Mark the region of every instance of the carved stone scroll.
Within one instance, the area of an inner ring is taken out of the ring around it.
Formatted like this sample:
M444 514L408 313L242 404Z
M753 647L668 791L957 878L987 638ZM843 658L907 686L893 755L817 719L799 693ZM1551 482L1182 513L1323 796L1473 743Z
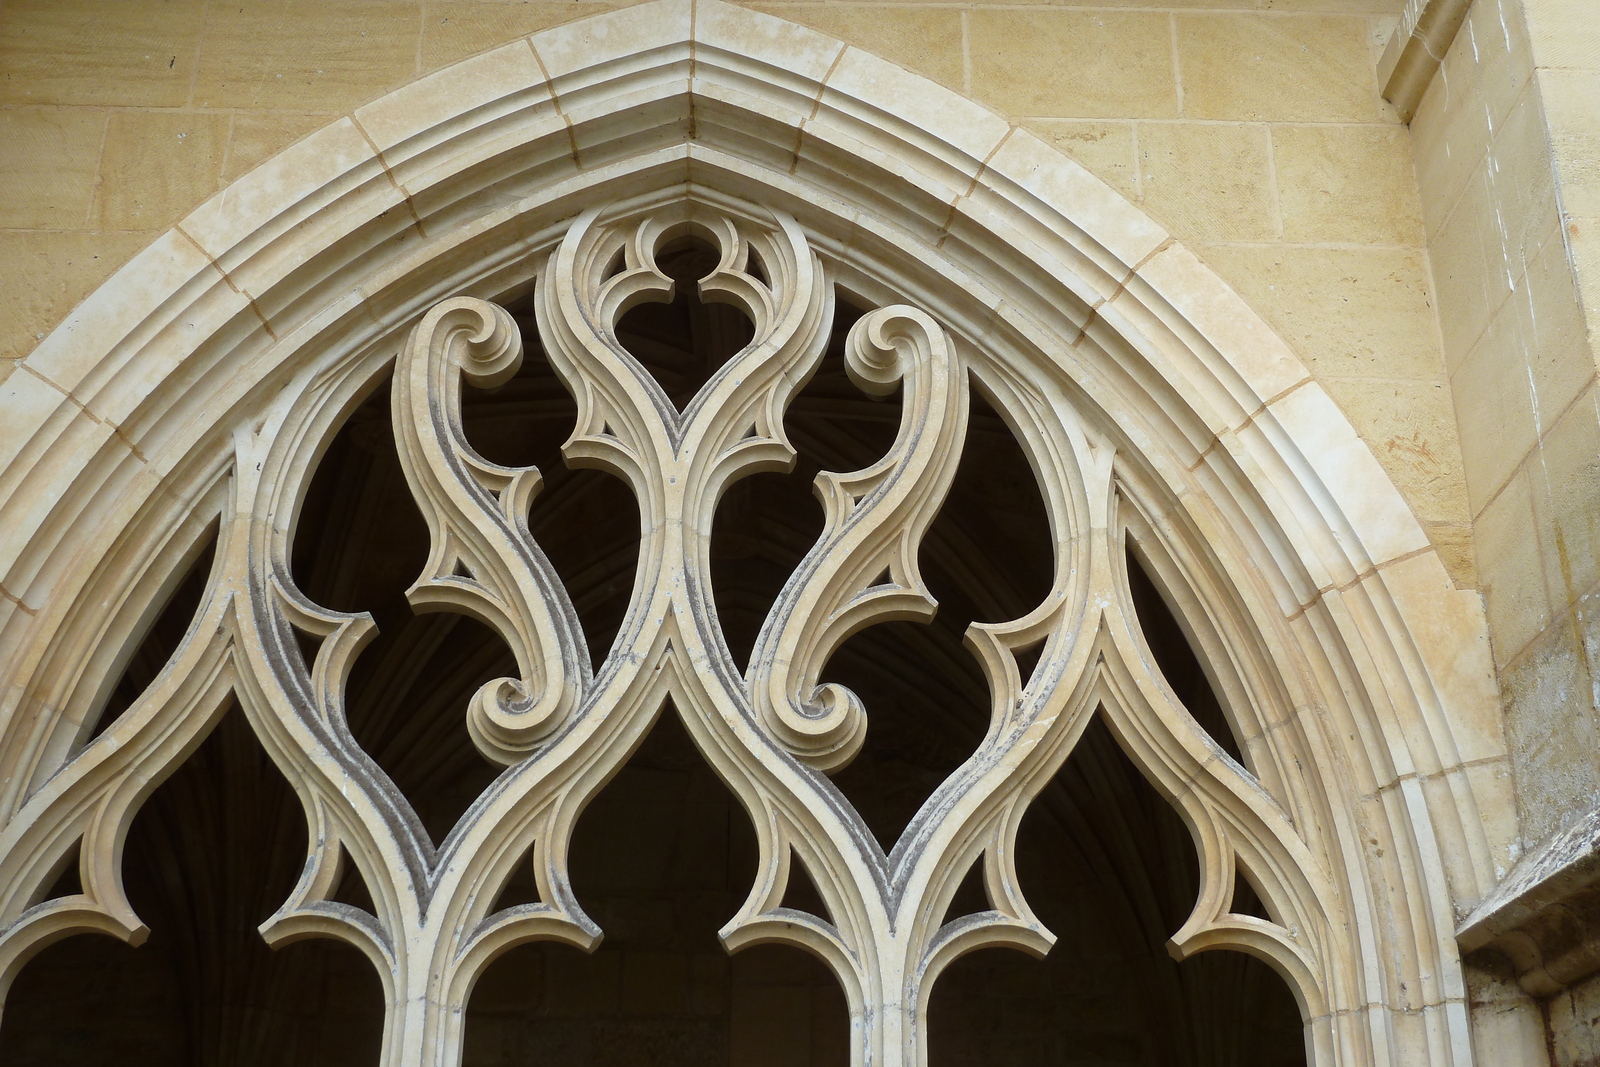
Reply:
M588 209L567 227L536 281L537 323L548 359L579 403L568 463L601 467L624 479L638 500L642 549L629 611L601 668L593 672L570 598L526 525L540 472L488 463L461 431L460 380L491 387L515 372L522 353L516 325L502 308L472 297L445 299L415 325L394 370L393 416L404 474L431 531L431 556L408 595L417 609L468 613L494 629L514 652L518 674L486 684L462 711L479 751L507 768L436 848L385 773L356 744L343 720L344 680L374 624L312 603L296 589L287 564L290 515L338 405L356 389L337 374L303 375L237 437L216 576L182 653L123 720L55 775L0 838L0 983L50 939L93 928L137 940L142 928L120 893L117 848L140 797L192 749L231 691L303 802L311 832L305 871L289 900L261 929L271 942L334 936L362 948L382 976L388 1005L383 1062L391 1067L452 1067L461 1059L462 1017L474 980L497 954L530 939L554 939L591 949L602 935L567 880L567 851L576 819L670 701L692 739L749 812L761 848L756 883L721 935L730 950L768 941L798 945L824 959L846 990L857 1067L911 1067L925 1062L927 998L941 970L965 951L998 944L1043 954L1054 939L1029 909L1012 860L1019 820L1095 714L1103 712L1126 751L1193 826L1203 869L1201 900L1172 945L1177 954L1228 946L1261 955L1292 980L1313 1025L1338 998L1327 959L1335 890L1282 805L1204 735L1146 660L1120 568L1126 531L1115 447L1047 385L987 364L988 391L1015 426L1046 485L1056 536L1056 582L1047 600L1021 619L968 631L993 692L993 717L981 746L935 791L888 854L825 773L849 761L870 729L872 709L839 685L817 685L831 655L851 634L884 619L928 619L936 607L918 573L917 551L952 482L964 440L972 363L950 331L925 309L891 303L861 318L847 337L847 370L866 393L902 392L902 422L890 452L867 469L817 477L826 526L770 610L745 673L732 662L711 595L709 543L719 500L736 479L793 464L783 413L822 359L834 313L829 269L793 217L730 197L681 191ZM617 320L639 301L670 299L674 284L656 263L661 248L688 233L714 245L720 260L699 285L702 297L735 304L753 323L753 336L681 411L617 338ZM83 839L83 897L37 903L32 896L78 839ZM516 865L531 855L541 902L489 912ZM961 877L981 862L989 910L943 923ZM804 865L828 907L824 917L781 906L796 861ZM1232 879L1242 867L1261 891L1275 920L1230 914ZM330 900L347 855L372 891L373 914ZM295 649L295 630L321 640L312 664ZM1039 666L1023 678L1015 656L1042 645Z

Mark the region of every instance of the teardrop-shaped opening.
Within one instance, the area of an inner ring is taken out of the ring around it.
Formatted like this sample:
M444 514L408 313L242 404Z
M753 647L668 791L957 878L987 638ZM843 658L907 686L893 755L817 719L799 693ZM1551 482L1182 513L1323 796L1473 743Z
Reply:
M850 381L843 362L848 331L865 312L839 292L828 346L813 377L791 401L784 420L785 431L797 452L794 469L788 473L761 473L744 478L727 489L714 517L709 556L713 596L724 641L738 669L746 669L758 632L786 582L822 533L824 515L812 488L820 469L844 472L865 468L883 456L892 445L901 416L898 397L884 401L866 398Z
M490 914L520 906L538 904L543 902L534 869L530 849L528 853L524 854L515 865L508 880L497 896L493 905L489 910Z
M92 727L85 736L85 744L100 735L127 710L150 686L176 653L197 614L215 559L217 532L212 530L203 545L165 599L126 662L116 683L112 686Z
M344 690L344 717L353 739L379 765L410 803L432 841L439 843L500 770L475 748L466 727L467 705L478 687L495 678L516 675L516 662L501 636L477 620L450 612L414 613L405 595L428 561L429 533L407 484L395 445L387 384L383 382L351 414L330 443L308 487L296 527L291 558L292 573L300 590L317 605L343 612L370 612L378 632L354 661Z
M992 909L985 882L985 856L981 852L970 866L957 887L945 912L941 926L963 917L988 911Z
M509 467L538 467L542 486L531 504L528 520L530 534L565 586L580 621L593 667L600 668L626 615L639 555L640 525L637 502L627 485L601 469L568 468L561 449L575 427L578 406L549 363L542 347L531 303L508 306L523 333L524 359L516 375L493 391L462 385L462 427L467 440L483 458Z
M11 989L0 1025L0 1062L21 1067L108 1065L139 1067L215 1064L266 1067L288 1063L335 1066L377 1062L384 1018L382 986L368 958L352 946L318 938L271 950L256 928L284 902L303 869L307 842L303 808L238 711L228 712L199 748L144 802L127 834L123 866L128 898L151 933L138 949L101 935L75 935L49 946L23 968Z
M55 900L83 893L81 873L81 852L82 842L80 838L56 863L50 874L44 879L42 887L30 902L30 906L44 901Z
M1256 918L1269 922L1273 921L1263 900L1253 881L1246 871L1242 863L1237 863L1235 873L1233 895L1229 911L1235 914Z
M973 753L988 729L992 706L990 687L977 659L965 645L965 632L973 622L997 623L1015 620L1037 607L1051 591L1054 574L1054 542L1049 517L1030 462L1007 423L981 393L975 390L961 459L946 501L923 539L919 560L922 577L939 604L932 622L893 621L870 626L848 639L827 663L821 678L846 685L860 697L866 710L866 739L855 761L832 777L887 852L934 790Z
M1129 587L1140 629L1162 675L1194 720L1236 762L1245 767L1242 747L1225 711L1223 704L1193 645L1166 598L1140 559L1131 534L1124 549Z
M813 915L830 923L834 921L831 913L807 866L798 854L791 853L788 881L779 906Z
M728 303L702 300L697 283L713 273L721 261L721 253L699 234L686 234L665 242L656 252L656 267L674 281L674 294L669 302L650 301L633 306L617 322L615 331L617 339L656 380L678 411L685 410L698 391L727 361L750 344L754 335L754 325L744 311Z
M1128 1064L1179 1064L1188 1067L1302 1067L1306 1062L1303 1025L1294 995L1282 978L1266 964L1239 951L1206 951L1179 965L1167 954L1166 941L1189 917L1199 894L1199 867L1192 836L1180 816L1125 755L1110 729L1097 717L1087 728L1066 764L1033 801L1020 827L1015 853L1019 889L1058 942L1042 960L1005 948L982 949L957 960L938 978L929 1003L929 1063L938 1067L982 1061L1017 1067L1042 1067L1082 1061Z
M1018 670L1019 683L1025 690L1030 684L1042 658L1046 642L1042 640L1020 649L1014 649L1012 654Z
M295 648L299 655L302 666L309 677L313 672L324 638L305 630L295 627L291 627Z
M839 985L820 962L796 947L767 946L728 957L716 933L742 904L754 881L758 847L747 813L699 754L675 710L668 705L627 763L585 809L576 826L569 855L572 888L578 901L605 933L593 955L553 942L534 942L509 950L486 968L474 989L466 1014L465 1063L645 1064L690 1067L714 1063L766 1065L784 1041L801 1040L807 1056L783 1061L840 1067L849 1062L848 1019ZM819 1059L810 1053L816 1032L839 1054Z
M342 858L340 878L329 898L331 902L342 903L374 916L378 914L370 889L359 867L346 851Z

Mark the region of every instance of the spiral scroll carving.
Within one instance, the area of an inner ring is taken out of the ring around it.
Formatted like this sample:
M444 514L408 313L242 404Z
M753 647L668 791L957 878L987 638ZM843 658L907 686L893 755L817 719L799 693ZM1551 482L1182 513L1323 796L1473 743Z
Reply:
M373 627L369 617L323 610L296 592L286 564L286 524L327 407L340 395L333 378L302 380L238 438L218 573L188 646L120 730L87 750L33 798L24 836L2 839L0 977L62 930L97 929L136 939L143 931L115 882L115 851L136 799L115 787L117 767L153 780L174 763L231 687L314 823L304 877L262 932L273 941L324 935L358 944L384 975L390 1007L384 1062L429 1067L460 1062L462 1009L476 976L501 951L535 938L592 947L602 934L571 891L565 859L575 820L670 699L702 752L747 808L760 838L760 870L746 902L721 933L729 949L770 941L801 945L829 963L852 1003L859 1065L924 1063L926 997L940 970L962 952L999 943L1042 954L1053 939L1025 904L1011 858L1021 812L1102 708L1142 768L1183 809L1201 844L1205 888L1176 950L1240 944L1296 978L1310 1012L1320 1011L1327 886L1286 814L1243 769L1223 760L1147 665L1125 609L1115 448L1083 427L1066 403L1013 381L995 392L1023 430L1042 477L1059 486L1055 586L1045 603L1015 622L974 626L968 636L994 692L994 720L979 750L938 788L888 855L825 775L850 762L870 729L871 709L843 685L819 682L831 656L850 635L883 620L928 620L937 607L917 568L920 544L951 487L967 427L971 365L951 331L923 309L895 302L866 314L847 335L846 371L866 394L901 393L902 417L892 448L869 468L817 476L825 528L770 608L746 670L737 669L719 631L708 566L712 522L728 486L750 474L793 467L783 414L822 360L834 314L831 272L794 217L752 203L681 191L587 210L570 223L543 263L534 298L543 350L579 406L565 459L620 476L638 500L643 540L631 605L608 657L593 670L572 601L526 523L541 472L486 461L464 439L461 381L492 388L515 374L523 357L518 326L502 307L465 295L437 303L413 328L395 367L391 412L403 471L430 532L430 556L407 597L417 611L457 611L489 625L513 651L517 674L486 682L465 708L466 725L483 756L507 768L438 848L343 723L342 680ZM719 262L698 284L702 298L732 303L751 320L753 337L680 410L617 338L618 319L639 302L670 299L675 285L656 262L662 246L688 233L714 244ZM82 837L85 895L34 907L38 881ZM1264 888L1281 923L1228 914L1232 873L1242 864ZM943 924L956 884L975 861L985 869L990 910ZM531 853L542 902L489 912L515 863ZM832 919L782 907L796 855L810 870ZM374 914L329 900L346 849L372 890ZM323 639L311 665L290 648L293 629ZM1044 647L1030 678L1017 670L1019 649Z

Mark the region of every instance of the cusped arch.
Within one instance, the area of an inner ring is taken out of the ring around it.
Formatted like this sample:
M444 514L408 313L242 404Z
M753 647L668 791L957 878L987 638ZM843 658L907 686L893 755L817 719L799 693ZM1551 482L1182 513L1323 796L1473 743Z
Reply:
M659 0L524 38L419 80L334 122L232 184L145 250L76 310L0 386L0 495L8 521L0 536L5 703L0 714L0 849L24 843L38 799L78 750L110 663L200 535L195 516L221 493L234 457L264 449L276 396L312 387L334 367L381 368L427 309L458 293L492 299L528 290L542 256L583 208L680 189L756 199L795 217L842 282L869 299L904 299L931 311L960 343L1036 369L1039 394L1100 413L1100 431L1083 437L1081 468L1102 470L1116 513L1092 518L1135 531L1251 721L1238 723L1265 791L1305 840L1305 865L1327 880L1347 927L1318 1004L1319 1063L1471 1062L1453 922L1493 884L1504 843L1479 814L1504 805L1484 621L1474 595L1455 589L1406 504L1329 396L1244 302L1160 226L1038 138L946 89L808 29L712 0ZM1181 801L1191 770L1141 749L1139 673L1106 669L1095 682L1121 739L1196 824L1203 812ZM1233 870L1209 873L1202 903L1225 912ZM1138 660L1136 637L1106 632L1111 662ZM132 913L93 920L124 937L138 935ZM193 704L213 715L229 668ZM1208 947L1204 930L1179 934L1180 950ZM11 924L32 901L12 896L0 920Z

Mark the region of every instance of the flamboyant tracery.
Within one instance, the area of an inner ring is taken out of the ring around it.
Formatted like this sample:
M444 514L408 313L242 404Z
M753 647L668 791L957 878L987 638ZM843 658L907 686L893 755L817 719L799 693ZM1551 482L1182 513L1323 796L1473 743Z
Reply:
M431 552L408 597L414 609L472 616L507 644L514 671L483 683L463 710L477 752L503 768L440 841L349 728L345 684L375 625L367 614L330 610L301 592L291 568L291 526L314 464L351 394L336 374L302 379L237 437L211 580L185 644L119 721L115 737L62 772L56 809L16 854L37 899L62 853L81 836L82 892L36 904L9 931L14 956L80 929L141 936L120 882L122 833L151 783L171 772L234 698L305 806L310 828L308 864L288 900L261 928L270 943L329 936L361 948L383 979L387 1064L458 1063L464 1014L474 983L497 955L534 939L592 948L603 933L572 890L567 862L575 821L670 704L696 747L749 813L758 847L753 888L720 934L730 951L768 943L801 946L827 963L849 1003L852 1058L863 1065L925 1062L929 998L942 969L970 950L1003 945L1042 955L1054 940L1018 884L1016 842L1023 815L1096 717L1181 813L1199 849L1199 899L1173 943L1180 952L1232 946L1269 960L1290 979L1308 1020L1324 1015L1328 888L1288 814L1173 696L1142 636L1127 568L1130 526L1158 554L1160 541L1120 480L1116 446L1030 367L992 358L918 307L890 303L857 318L845 337L844 368L864 394L899 393L900 426L887 452L867 467L817 475L824 524L749 640L748 666L730 652L713 593L711 541L720 503L739 480L792 464L784 411L821 362L835 322L831 271L794 218L754 203L715 195L674 193L590 209L571 223L546 259L533 297L542 352L577 403L576 426L563 451L569 466L601 468L626 484L638 508L640 543L631 596L610 649L589 648L570 592L527 526L541 472L485 460L465 439L462 384L491 389L516 373L523 353L518 325L504 308L472 297L443 300L416 325L395 365L391 408L401 467L430 532ZM881 621L929 619L936 605L919 572L919 548L955 477L969 416L972 381L1021 440L1053 528L1053 583L1043 601L1011 621L973 623L965 637L989 684L990 719L974 752L932 792L895 842L882 842L830 778L860 750L873 711L845 686L821 680L832 654L852 635ZM712 247L699 295L736 306L753 329L687 401L675 400L618 337L629 310L674 292L658 261L691 237ZM981 873L982 908L951 909L965 875ZM497 907L508 884L531 868L534 900ZM1241 908L1236 872L1245 871L1268 905ZM814 911L784 905L802 877L816 886ZM348 902L349 863L371 901Z

